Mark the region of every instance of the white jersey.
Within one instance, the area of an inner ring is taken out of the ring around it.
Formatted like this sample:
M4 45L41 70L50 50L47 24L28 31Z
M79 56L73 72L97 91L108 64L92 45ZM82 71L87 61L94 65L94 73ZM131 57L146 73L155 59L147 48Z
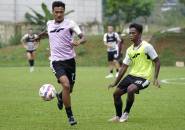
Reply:
M110 52L114 51L118 51L118 43L121 41L119 35L115 32L111 32L113 33L105 33L103 39L104 43L106 43L112 46L109 48L107 48L107 51Z
M27 47L27 48L28 51L32 51L36 49L34 41L34 39L38 36L35 34L32 35L26 34L22 37L22 41L24 41Z

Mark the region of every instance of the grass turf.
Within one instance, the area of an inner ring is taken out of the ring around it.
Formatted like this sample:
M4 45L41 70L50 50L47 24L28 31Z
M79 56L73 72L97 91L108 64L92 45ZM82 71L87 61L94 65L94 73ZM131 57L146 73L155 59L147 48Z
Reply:
M122 129L133 130L181 130L185 129L185 100L184 96L185 88L183 84L162 84L162 88L158 89L151 85L146 89L140 92L140 94L136 96L136 100L130 114L128 123L110 123L106 121L114 115L114 109L112 97L113 89L107 91L107 85L113 81L113 79L106 79L104 78L107 73L107 68L103 67L77 67L77 75L75 87L72 96L72 105L74 114L78 122L78 125L71 127L67 122L65 111L59 111L56 106L56 99L49 102L42 101L38 95L38 91L41 85L45 83L50 83L54 85L57 90L60 90L60 86L58 85L54 76L49 67L37 67L35 72L30 73L28 67L1 67L0 72L1 76L0 81L0 130L65 130L69 129L80 130L118 130ZM184 68L162 67L160 75L160 79L179 78L184 77L185 70ZM124 107L126 96L122 96Z

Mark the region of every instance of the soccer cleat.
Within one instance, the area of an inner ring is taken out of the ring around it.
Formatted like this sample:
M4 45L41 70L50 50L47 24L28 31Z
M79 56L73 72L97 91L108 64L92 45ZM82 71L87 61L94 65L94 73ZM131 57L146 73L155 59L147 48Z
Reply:
M68 118L69 124L72 126L77 124L77 122L74 118L73 116L72 116Z
M118 71L115 76L117 78L119 74Z
M108 122L119 122L120 118L118 116L114 116L114 117L108 120Z
M59 110L62 110L63 108L63 102L58 93L56 95L58 101L57 104Z
M113 78L113 74L110 74L105 77L106 78Z
M120 116L119 122L126 122L128 119L128 114L130 113L124 112L121 117Z

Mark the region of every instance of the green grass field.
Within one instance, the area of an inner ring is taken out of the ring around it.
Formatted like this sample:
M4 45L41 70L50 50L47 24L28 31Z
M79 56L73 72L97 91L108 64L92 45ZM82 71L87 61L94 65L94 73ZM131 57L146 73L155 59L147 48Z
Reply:
M45 83L52 83L58 91L60 88L49 67L38 67L34 73L30 73L28 68L24 67L1 67L0 72L1 76L0 81L0 130L65 130L69 129L78 130L119 130L123 129L128 130L185 130L185 96L184 98L185 87L184 83L181 79L180 84L162 84L162 88L158 89L151 85L150 87L144 90L138 95L136 97L136 101L132 109L128 122L124 123L110 123L106 121L114 115L114 110L112 97L113 89L108 91L106 86L114 80L111 79L105 79L104 77L107 73L107 68L103 67L77 67L77 77L73 95L72 96L72 103L74 115L78 121L78 125L72 127L68 125L67 119L64 110L59 111L56 106L56 99L49 102L42 101L38 94L39 87ZM185 68L161 67L160 79L181 78L185 77ZM121 97L125 103L126 96Z

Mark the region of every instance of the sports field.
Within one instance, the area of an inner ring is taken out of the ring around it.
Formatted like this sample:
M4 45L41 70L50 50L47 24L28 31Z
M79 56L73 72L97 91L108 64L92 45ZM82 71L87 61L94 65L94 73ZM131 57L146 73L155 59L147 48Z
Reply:
M132 109L128 122L124 123L110 123L106 121L114 115L114 110L112 98L113 89L108 91L106 86L114 80L104 78L107 73L107 68L103 67L77 67L77 77L73 95L72 96L72 103L74 114L78 122L78 125L71 127L68 123L64 110L59 111L56 106L56 99L49 102L42 101L38 94L39 87L45 83L50 83L54 85L57 90L59 90L59 86L49 67L37 67L35 72L30 73L28 68L24 67L1 67L0 72L1 76L0 81L0 130L66 130L70 129L77 130L140 130L185 130L185 80L185 68L161 67L160 79L168 79L169 84L162 83L162 88L158 89L151 85L150 87L144 90L138 95L136 97L136 101ZM125 103L125 96L123 96L123 100Z

